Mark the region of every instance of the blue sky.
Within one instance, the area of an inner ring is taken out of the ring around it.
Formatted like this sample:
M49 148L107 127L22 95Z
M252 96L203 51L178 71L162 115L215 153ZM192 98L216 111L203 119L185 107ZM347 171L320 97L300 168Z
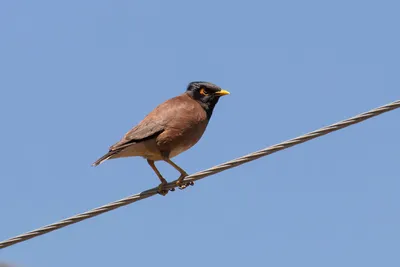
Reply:
M94 169L89 165L159 103L183 92L191 80L208 80L229 90L232 94L219 102L205 135L195 147L174 159L190 174L399 99L400 39L398 32L400 3L393 1L245 1L98 1L1 1L0 8L0 55L1 121L0 142L1 202L0 241L5 239L155 186L159 183L144 159L138 158L110 161ZM0 251L0 261L28 267L111 266L363 266L399 266L400 228L399 162L400 109L352 127L205 179L186 190L151 198ZM160 169L169 181L177 178L177 171L159 162Z

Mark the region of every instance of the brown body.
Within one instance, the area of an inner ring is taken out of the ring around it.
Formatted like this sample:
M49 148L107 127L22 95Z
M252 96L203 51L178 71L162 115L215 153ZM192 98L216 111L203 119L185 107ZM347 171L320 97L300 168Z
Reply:
M131 130L118 142L112 146L107 154L94 163L95 166L107 159L111 159L125 157L139 156L156 161L174 157L190 148L198 142L202 136L208 124L207 114L198 102L191 98L187 93L186 93L168 100L157 107L151 112L136 126Z

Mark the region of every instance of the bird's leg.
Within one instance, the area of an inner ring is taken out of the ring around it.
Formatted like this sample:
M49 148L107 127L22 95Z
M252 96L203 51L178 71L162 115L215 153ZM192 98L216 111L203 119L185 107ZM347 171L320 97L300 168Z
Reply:
M188 175L185 171L173 162L168 158L164 158L164 161L168 163L172 166L178 171L181 173L179 174L181 174L176 183L179 187L181 189L183 189L190 185L194 185L194 182L192 181L187 183L183 183L183 179Z
M163 179L163 177L159 171L156 167L154 161L152 160L147 159L147 161L150 166L156 174L161 182L161 183L158 187L158 193L164 196L168 193L168 190L165 190L163 187L168 183L164 177Z

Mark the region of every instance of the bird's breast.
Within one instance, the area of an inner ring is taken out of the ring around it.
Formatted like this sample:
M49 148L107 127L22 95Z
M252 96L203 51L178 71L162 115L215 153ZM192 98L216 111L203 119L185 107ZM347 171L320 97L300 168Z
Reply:
M200 139L205 131L207 125L207 121L199 121L191 124L184 127L172 127L160 134L157 139L157 144L161 152L168 154L170 158L174 157L187 150L196 144Z

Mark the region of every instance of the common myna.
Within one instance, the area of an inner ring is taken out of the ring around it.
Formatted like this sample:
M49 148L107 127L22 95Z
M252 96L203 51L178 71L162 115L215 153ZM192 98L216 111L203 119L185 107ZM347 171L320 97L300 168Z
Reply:
M186 92L178 96L168 100L158 106L151 112L136 126L126 133L121 140L109 148L109 152L92 164L96 166L106 160L124 157L140 156L145 158L160 180L159 193L165 195L168 191L163 188L167 182L156 167L154 161L162 160L168 163L181 173L177 183L180 189L186 188L189 184L183 183L183 179L188 175L184 170L174 163L170 159L187 150L197 143L203 134L212 115L215 106L221 97L230 93L209 82L191 82L188 86Z

